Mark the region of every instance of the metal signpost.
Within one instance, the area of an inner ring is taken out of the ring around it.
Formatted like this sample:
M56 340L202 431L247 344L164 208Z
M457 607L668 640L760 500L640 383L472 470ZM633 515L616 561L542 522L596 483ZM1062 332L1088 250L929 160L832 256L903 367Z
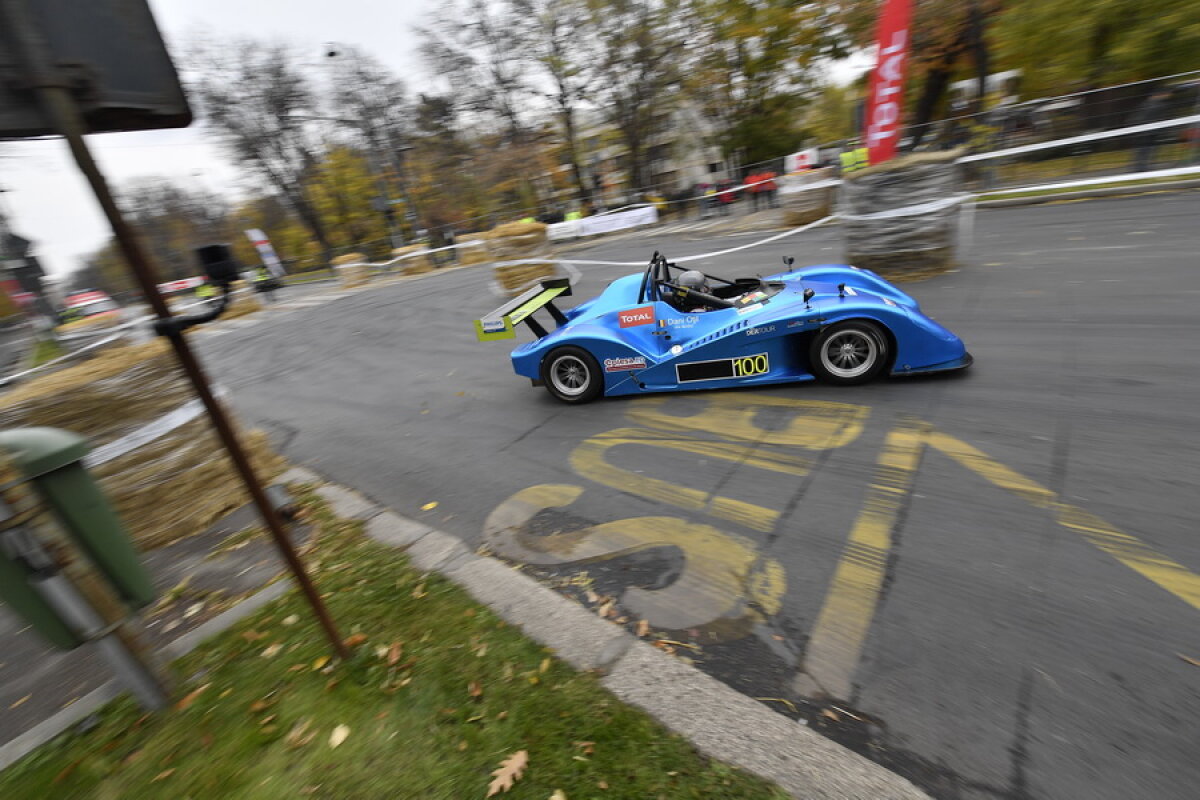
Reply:
M145 0L0 0L0 136L24 137L51 134L62 135L99 201L131 270L158 319L156 330L169 339L183 370L194 387L274 541L318 619L336 655L348 657L348 651L289 538L277 512L257 478L223 408L217 403L205 374L157 288L155 273L132 230L124 219L83 138L86 133L180 127L188 125L192 117L174 69Z

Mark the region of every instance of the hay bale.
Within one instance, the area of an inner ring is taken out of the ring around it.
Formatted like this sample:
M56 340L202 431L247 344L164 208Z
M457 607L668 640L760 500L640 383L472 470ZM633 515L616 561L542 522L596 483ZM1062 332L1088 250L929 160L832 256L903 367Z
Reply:
M488 249L492 257L499 260L523 258L535 255L547 244L547 225L535 222L516 222L501 225L481 236L488 244Z
M426 246L417 244L393 249L391 254L393 259L404 256L408 256L395 264L395 268L405 275L414 275L426 273L432 271L433 267L429 256L424 254L418 255L411 255L415 253L422 253L428 249Z
M110 350L87 362L33 380L0 397L0 428L44 425L66 429L88 437L94 449L138 431L194 399L189 382L185 382L167 343L158 340L139 345ZM239 479L204 416L200 416L94 468L94 472L141 548L154 548L204 530L216 519L247 501ZM264 434L254 433L241 438L260 477L268 480L283 467L281 460L270 451Z
M956 150L906 155L853 173L843 182L845 203L842 218L847 262L873 270L890 279L916 279L947 270L957 263L958 224L960 205L953 201L964 193L961 172L953 162L962 154Z
M830 167L808 171L799 175L790 175L780 179L781 186L778 195L785 225L796 227L810 223L828 216L833 212L835 193L835 187L831 186L814 189L805 189L806 185L822 182L833 176L833 171Z
M336 257L332 260L332 264L338 277L340 284L343 288L352 288L366 284L369 280L371 274L367 256L361 253L351 253Z
M557 266L552 262L535 262L500 266L495 267L495 276L497 281L504 290L514 295L519 293L541 279L555 277L557 273Z
M492 260L486 242L479 242L481 243L460 246L458 249L458 263L461 265L469 265L485 263Z

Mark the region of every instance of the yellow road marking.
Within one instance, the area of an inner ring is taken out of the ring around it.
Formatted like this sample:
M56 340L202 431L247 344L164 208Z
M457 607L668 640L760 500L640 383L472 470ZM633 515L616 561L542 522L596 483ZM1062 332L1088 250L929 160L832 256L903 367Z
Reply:
M916 423L906 423L888 433L863 507L855 523L834 574L824 603L811 633L804 660L804 670L830 697L849 698L854 673L881 594L892 543L892 530L904 499L910 491L928 432L927 426Z
M911 491L921 451L926 446L940 452L993 485L1010 492L1032 506L1050 511L1058 524L1082 536L1089 543L1194 608L1200 609L1200 577L1183 565L1159 553L1134 536L1121 531L1091 512L1061 501L1056 493L1002 464L970 444L920 423L909 423L889 433L878 462L877 473L833 577L826 598L811 634L805 657L805 673L831 696L844 698L850 694L853 676L878 604L892 542L891 532L904 499Z
M683 552L684 566L675 582L660 589L627 588L621 599L622 606L657 628L679 630L707 628L716 634L743 635L750 626L779 611L786 586L784 569L777 561L760 557L753 542L706 525L694 524L676 517L640 517L616 520L577 531L536 535L528 532L528 523L541 509L567 507L584 491L578 485L553 484L530 487L510 497L490 514L484 526L485 541L494 553L513 560L537 565L584 564L605 560L654 547L673 546Z
M785 397L744 393L713 394L704 409L687 417L664 413L662 407L667 399L665 395L640 399L633 404L629 412L630 419L644 426L676 432L689 431L713 434L729 440L744 442L766 441L775 446L800 447L811 450L826 450L843 446L855 440L861 433L871 407L834 402L790 399ZM765 410L780 408L797 412L782 430L767 429L756 424L756 417Z
M1135 536L1122 532L1094 514L1060 500L1057 494L997 462L975 447L947 434L936 432L930 438L929 445L945 454L963 466L997 486L1015 494L1031 505L1051 511L1057 523L1079 534L1087 541L1119 562L1195 608L1200 610L1200 576L1181 564L1155 551Z

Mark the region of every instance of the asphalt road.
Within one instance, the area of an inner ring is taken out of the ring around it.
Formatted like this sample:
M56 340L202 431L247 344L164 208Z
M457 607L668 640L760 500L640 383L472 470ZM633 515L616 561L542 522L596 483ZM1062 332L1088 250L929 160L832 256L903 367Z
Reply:
M204 358L247 422L268 429L285 455L396 509L516 561L586 603L616 597L615 614L640 620L705 669L784 713L792 713L910 778L939 798L1191 798L1200 782L1200 673L1197 631L1200 591L1197 514L1200 340L1197 336L1197 192L979 212L971 258L959 271L903 287L933 316L964 339L977 362L961 376L889 380L851 389L802 384L749 391L701 392L563 406L511 373L505 343L477 344L470 321L499 304L481 267L459 269L346 296L200 339ZM699 263L717 273L768 274L789 254L801 265L841 259L840 232L828 227ZM577 259L644 261L656 248L675 258L749 243L766 234L713 238L653 231L617 237L573 251ZM630 268L583 266L575 298L584 300Z

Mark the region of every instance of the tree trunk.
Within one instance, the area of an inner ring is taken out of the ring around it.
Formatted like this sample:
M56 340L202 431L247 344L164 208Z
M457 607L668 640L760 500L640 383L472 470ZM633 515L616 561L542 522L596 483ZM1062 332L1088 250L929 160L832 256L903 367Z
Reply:
M587 188L579 161L577 147L575 125L573 110L567 103L562 106L562 116L567 149L572 175L576 185L576 193L581 206L588 206L591 202L591 195Z

